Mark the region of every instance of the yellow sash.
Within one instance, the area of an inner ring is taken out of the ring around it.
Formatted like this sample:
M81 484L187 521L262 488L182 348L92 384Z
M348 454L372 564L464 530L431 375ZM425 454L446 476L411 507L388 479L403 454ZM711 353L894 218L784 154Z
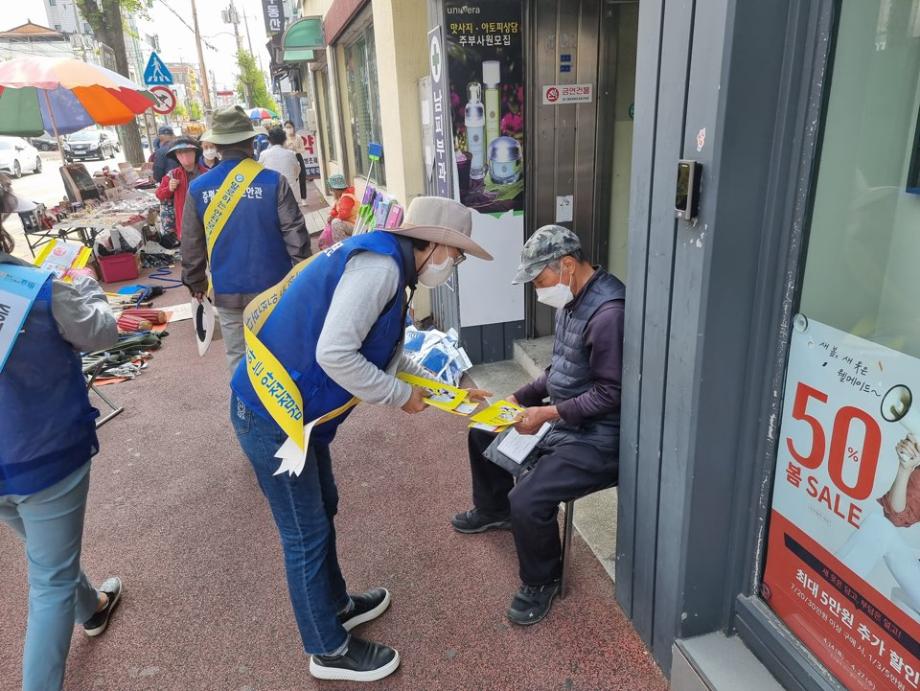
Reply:
M304 406L301 394L292 377L282 364L258 338L258 334L292 282L318 255L314 255L294 266L282 281L257 296L247 307L244 313L244 334L246 349L246 366L249 380L260 401L274 420L301 451L305 451L304 428L308 421L304 421ZM353 397L348 403L325 414L315 421L315 426L329 421L348 411L360 401Z
M225 226L231 214L254 179L263 168L257 161L245 157L229 173L209 203L204 213L203 221L209 260L217 240Z

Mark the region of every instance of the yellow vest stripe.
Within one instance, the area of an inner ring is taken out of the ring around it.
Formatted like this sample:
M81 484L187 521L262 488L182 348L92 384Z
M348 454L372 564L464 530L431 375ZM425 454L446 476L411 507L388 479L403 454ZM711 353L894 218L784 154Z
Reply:
M252 159L245 158L231 170L209 203L204 212L203 221L209 259L215 245L229 218L236 206L245 194L254 179L263 168L259 163Z
M281 282L257 296L247 307L244 313L244 334L246 349L245 363L249 380L260 401L272 418L301 450L305 450L304 439L304 425L310 421L304 419L304 403L298 387L282 364L258 338L258 334L292 282L318 255L314 255L295 266ZM325 423L345 413L360 402L353 397L349 402L325 414L317 420L316 424Z

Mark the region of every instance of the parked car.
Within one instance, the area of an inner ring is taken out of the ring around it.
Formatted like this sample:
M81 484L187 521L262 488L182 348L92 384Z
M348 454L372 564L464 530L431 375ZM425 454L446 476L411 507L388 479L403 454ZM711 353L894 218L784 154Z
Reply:
M76 160L95 158L102 160L115 157L116 148L109 134L104 131L91 129L85 129L68 136L64 147L65 159L69 162Z
M107 135L112 142L116 153L120 153L120 140L117 132L115 128L108 128L104 130Z
M38 150L22 138L14 137L0 136L0 171L6 172L18 179L25 172L40 173L42 169L42 162Z
M49 151L57 149L57 142L53 135L46 132L40 136L31 138L28 141L40 151Z

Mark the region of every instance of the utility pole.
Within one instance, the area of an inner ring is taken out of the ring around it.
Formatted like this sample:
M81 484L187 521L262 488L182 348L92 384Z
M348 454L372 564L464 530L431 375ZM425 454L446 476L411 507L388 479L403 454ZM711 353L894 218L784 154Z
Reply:
M225 22L232 23L237 45L238 54L243 53L243 48L242 37L239 28L239 15L234 4L233 0L231 0L226 15ZM252 88L249 83L244 81L246 92L247 105L254 106L253 101ZM251 56L251 48L250 53Z
M244 21L246 32L248 44L250 54L254 55L252 47L250 30L248 24L248 15L244 8Z
M205 118L207 123L210 123L210 117L213 110L211 104L210 91L208 81L208 76L205 64L197 13L196 0L191 0L192 15L195 38L202 83L202 92L205 108Z

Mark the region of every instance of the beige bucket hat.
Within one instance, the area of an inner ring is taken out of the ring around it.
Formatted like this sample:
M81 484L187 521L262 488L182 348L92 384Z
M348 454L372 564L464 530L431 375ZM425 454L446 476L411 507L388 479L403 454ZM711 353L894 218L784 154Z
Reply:
M472 213L467 207L453 200L441 197L424 196L413 199L410 203L401 227L393 229L386 229L386 232L427 241L459 249L466 254L485 260L490 261L494 258L477 243L472 240Z

